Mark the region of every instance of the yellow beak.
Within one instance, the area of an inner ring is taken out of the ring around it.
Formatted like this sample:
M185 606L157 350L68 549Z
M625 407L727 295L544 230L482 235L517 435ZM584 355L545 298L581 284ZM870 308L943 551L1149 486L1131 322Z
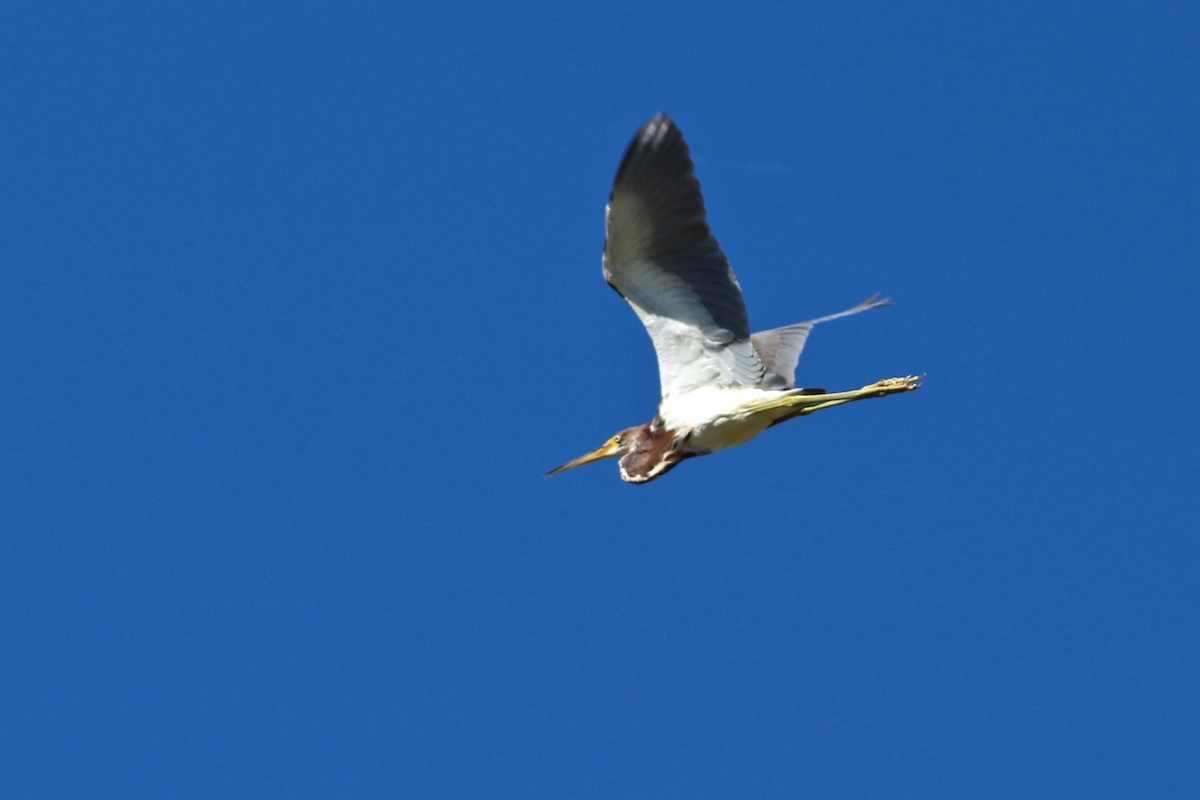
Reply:
M598 449L566 463L546 473L547 477L597 461L617 456L621 454L617 441L610 440Z

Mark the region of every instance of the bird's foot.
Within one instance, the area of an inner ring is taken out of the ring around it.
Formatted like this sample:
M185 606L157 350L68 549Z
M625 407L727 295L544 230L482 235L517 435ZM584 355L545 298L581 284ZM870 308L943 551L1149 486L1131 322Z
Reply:
M902 377L897 377L881 380L860 390L864 392L878 392L877 396L906 391L911 391L920 387L920 380L925 376L921 375L911 375Z

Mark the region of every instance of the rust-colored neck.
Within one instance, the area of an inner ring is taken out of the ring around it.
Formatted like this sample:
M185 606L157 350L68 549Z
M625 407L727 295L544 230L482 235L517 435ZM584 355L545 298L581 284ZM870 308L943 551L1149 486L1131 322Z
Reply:
M619 466L622 478L627 482L638 483L645 483L663 475L689 455L674 448L676 437L675 433L662 427L661 421L657 419L636 429L632 449L620 459Z

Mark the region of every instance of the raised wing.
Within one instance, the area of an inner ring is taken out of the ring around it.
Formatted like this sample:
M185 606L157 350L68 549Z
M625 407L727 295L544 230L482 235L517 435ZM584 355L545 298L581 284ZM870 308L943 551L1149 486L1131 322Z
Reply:
M767 373L762 381L763 388L794 388L794 376L801 352L812 329L816 324L859 313L863 311L892 304L890 299L880 297L876 294L850 309L804 322L753 334L751 340L763 363Z
M682 134L666 114L659 114L644 125L632 141L617 172L606 215L607 238L603 263L604 279L630 304L648 330L657 355L663 398L684 393L703 386L757 385L766 370L751 342L747 316L740 289L730 265L708 227L701 190Z

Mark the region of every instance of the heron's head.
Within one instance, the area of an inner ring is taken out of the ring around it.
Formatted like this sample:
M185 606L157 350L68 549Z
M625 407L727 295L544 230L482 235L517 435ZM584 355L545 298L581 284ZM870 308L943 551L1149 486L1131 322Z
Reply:
M652 422L624 430L612 437L601 447L546 473L552 475L606 458L620 457L619 467L622 479L631 483L646 483L666 473L688 455L677 448L677 441L674 433L663 428L657 419Z
M640 434L649 425L643 425L626 429L609 438L601 447L566 463L546 473L547 477L591 463L605 459L624 456L635 448Z

